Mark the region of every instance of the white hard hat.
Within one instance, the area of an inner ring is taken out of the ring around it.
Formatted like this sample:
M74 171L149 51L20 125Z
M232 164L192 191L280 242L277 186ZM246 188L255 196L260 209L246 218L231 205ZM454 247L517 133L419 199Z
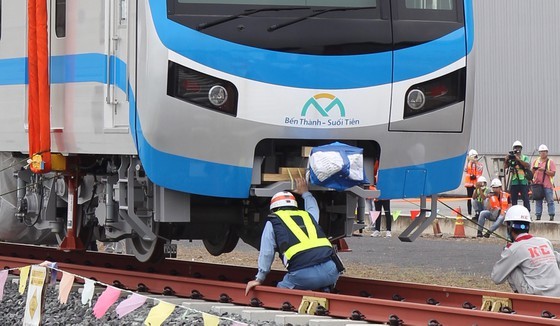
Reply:
M547 145L541 144L538 149L539 153L541 151L548 151L548 147L546 146Z
M512 148L512 149L518 146L521 147L523 147L522 143L518 140L517 140L513 143Z
M530 213L526 207L522 205L514 205L507 210L504 221L507 222L525 222L529 223L531 222L531 218Z
M491 187L502 187L502 182L497 178L496 178L491 181Z
M487 183L487 179L483 176L480 176L477 180L477 182L482 183L482 182Z
M478 156L478 152L476 150L473 149L469 150L468 155L468 156L473 157L474 157Z
M274 195L271 200L270 205L270 210L281 207L293 207L297 208L297 202L293 194L289 192L285 191L281 192L279 192Z

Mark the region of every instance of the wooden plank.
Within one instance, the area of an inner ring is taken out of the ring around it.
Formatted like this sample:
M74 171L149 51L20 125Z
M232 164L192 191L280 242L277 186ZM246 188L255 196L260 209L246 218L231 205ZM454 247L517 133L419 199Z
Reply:
M302 147L301 156L304 157L309 157L310 155L310 153L313 148L313 147L308 146L304 146Z
M286 167L280 167L279 172L279 174L283 174L288 175L291 173L292 177L299 177L300 175L305 178L306 168L302 168Z
M290 181L290 176L287 174L277 174L267 173L263 173L262 177L262 181L265 182L287 181Z

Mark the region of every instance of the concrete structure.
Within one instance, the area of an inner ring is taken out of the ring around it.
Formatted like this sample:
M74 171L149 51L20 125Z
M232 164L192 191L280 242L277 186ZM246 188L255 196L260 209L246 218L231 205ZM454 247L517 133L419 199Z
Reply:
M544 237L552 241L560 241L560 222L539 221L532 223L530 233L536 236ZM437 221L441 230L442 236L453 236L455 228L456 217L449 216L451 217L438 217ZM411 222L409 215L401 215L398 219L392 223L392 230L393 236L398 236ZM465 234L468 237L476 237L477 227L474 223L463 219ZM496 232L505 238L506 236L506 226L502 225ZM423 231L422 235L434 235L433 229L429 227ZM487 228L491 226L492 221L487 221L485 225Z
M546 144L549 149L549 157L560 164L560 139L557 135L560 123L557 95L560 91L560 35L557 31L560 30L560 0L542 0L534 3L520 0L473 0L475 22L476 70L473 124L469 147L477 150L486 166L484 176L490 180L495 177L504 177L504 172L496 160L504 158L515 140L520 140L524 146L523 153L534 159L538 157L537 147L541 144ZM462 183L452 194L465 194L465 189ZM555 184L560 184L560 174L555 177Z
M542 143L549 147L549 155L560 156L560 139L557 135L560 118L557 95L560 91L560 35L560 18L560 0L543 0L532 2L517 0L474 0L476 63L475 99L473 125L471 137L471 147L476 149L480 154L505 156L514 141L519 139L524 145L524 152L528 155Z

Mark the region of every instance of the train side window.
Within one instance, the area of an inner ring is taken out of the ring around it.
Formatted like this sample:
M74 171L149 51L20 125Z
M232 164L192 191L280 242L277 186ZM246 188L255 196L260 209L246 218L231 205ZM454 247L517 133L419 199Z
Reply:
M66 0L56 0L55 15L55 32L57 37L62 38L66 36Z
M462 22L462 7L457 7L457 0L399 0L397 3L397 20L414 20L433 21L456 22Z
M453 5L454 0L406 0L405 5L407 9L422 9L443 10L453 10L454 6Z

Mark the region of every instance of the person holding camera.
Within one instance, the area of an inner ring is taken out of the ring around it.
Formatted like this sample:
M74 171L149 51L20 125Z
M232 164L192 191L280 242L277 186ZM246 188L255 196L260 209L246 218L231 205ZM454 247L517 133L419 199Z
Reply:
M538 195L534 189L533 194L533 198L535 201L536 211L535 213L536 219L540 221L543 209L543 199L546 199L550 221L553 221L555 216L554 191L553 179L555 175L556 169L554 161L550 160L548 157L548 149L546 145L542 144L538 147L539 157L533 162L532 167L534 174L532 187L537 186L542 187L543 192Z
M529 181L527 177L527 172L530 168L530 161L529 157L521 153L523 147L521 141L517 140L512 144L512 149L506 157L504 170L509 172L510 178L510 189L511 200L514 205L516 205L520 194L523 201L523 205L530 211L529 192Z
M468 152L467 163L465 169L466 174L465 179L464 186L466 187L468 199L467 200L467 211L469 216L472 216L472 206L471 199L475 190L477 180L483 173L483 167L482 163L478 161L478 154L476 150L472 149ZM479 218L477 214L476 219Z

